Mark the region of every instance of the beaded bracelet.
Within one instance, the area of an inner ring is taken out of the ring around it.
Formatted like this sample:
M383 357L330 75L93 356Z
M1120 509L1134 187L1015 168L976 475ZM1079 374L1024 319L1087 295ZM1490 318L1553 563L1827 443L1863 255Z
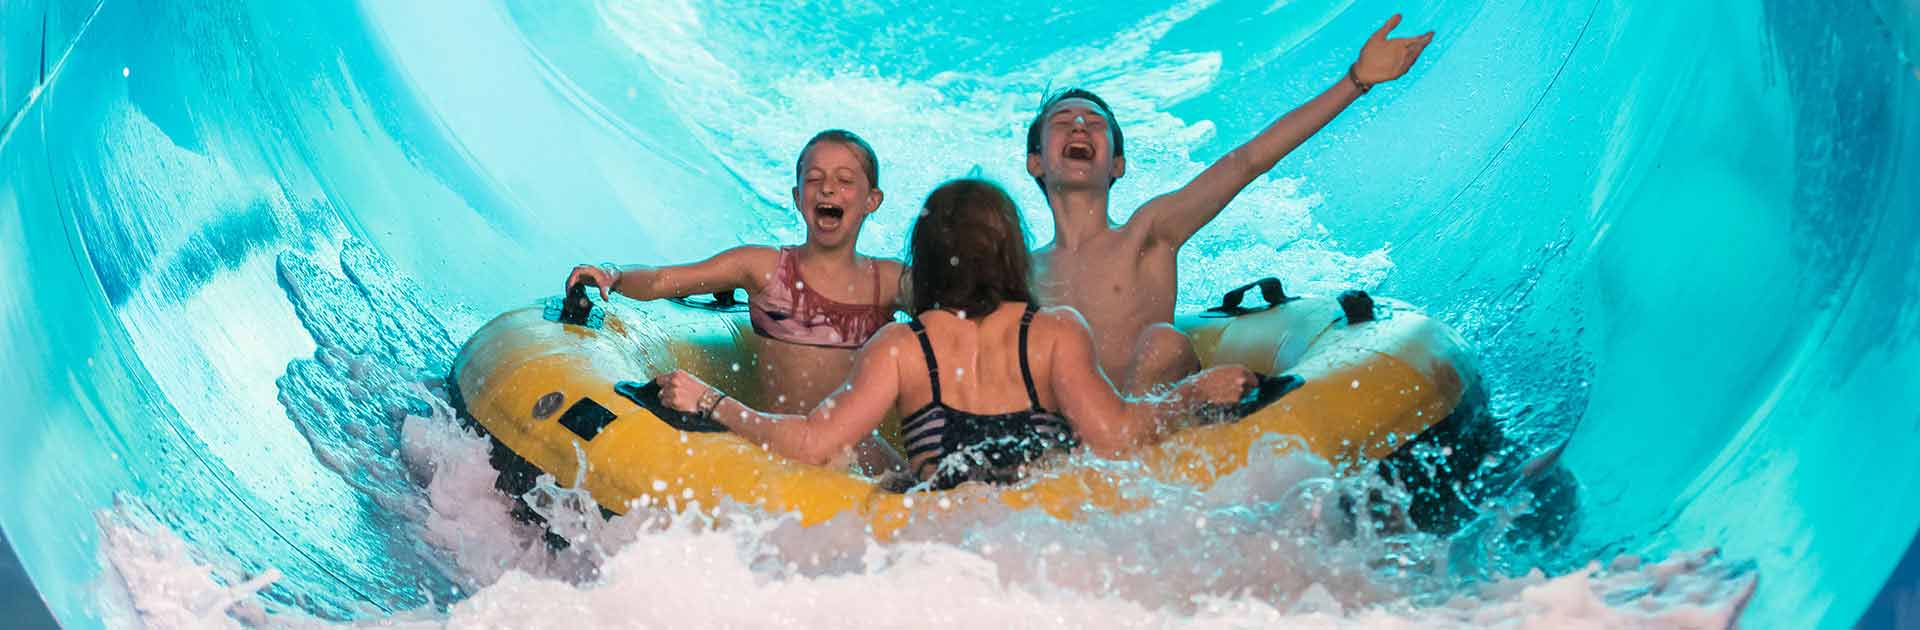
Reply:
M1371 88L1372 84L1363 83L1359 80L1355 71L1355 66L1350 65L1346 78L1363 94L1368 92Z

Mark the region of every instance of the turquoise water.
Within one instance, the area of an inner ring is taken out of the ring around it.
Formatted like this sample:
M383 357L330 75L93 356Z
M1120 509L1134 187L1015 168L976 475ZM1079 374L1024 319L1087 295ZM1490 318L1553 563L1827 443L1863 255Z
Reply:
M1571 438L1564 464L1581 496L1570 535L1531 559L1560 574L1594 559L1716 548L1760 577L1744 620L1752 627L1847 627L1871 601L1920 527L1915 471L1920 395L1920 77L1913 68L1915 9L1900 2L1519 2L1195 1L1125 7L983 2L965 8L822 3L772 10L760 3L588 2L147 3L10 0L0 4L0 287L0 399L7 404L0 525L53 613L75 627L118 623L119 598L159 595L126 548L183 549L224 576L280 575L258 600L326 619L375 619L485 596L493 582L435 533L447 507L424 491L420 462L464 450L421 446L405 420L435 417L431 378L482 317L554 291L575 261L685 261L737 243L797 241L802 229L786 201L793 154L814 130L846 126L874 142L889 199L861 242L873 254L897 254L915 202L939 181L977 170L1014 190L1042 242L1051 224L1022 170L1020 132L1048 88L1088 85L1112 101L1129 136L1130 175L1115 188L1117 209L1167 190L1339 76L1368 32L1395 9L1437 39L1407 79L1377 89L1245 193L1183 252L1181 290L1189 306L1252 276L1274 274L1307 293L1358 287L1421 304L1480 346L1496 413L1528 444ZM1180 590L1116 589L1147 607L1276 581L1231 559L1251 538L1214 533L1161 571ZM1014 517L985 539L1063 536ZM1431 596L1459 586L1375 579L1365 586ZM827 579L803 572L789 598L819 597ZM643 566L644 538L607 567ZM1033 608L1082 603L1043 589ZM952 554L995 557L963 540ZM1334 594L1351 611L1374 599ZM876 589L908 579L878 570ZM1136 543L1115 524L1103 540ZM1311 599L1282 588L1273 601Z

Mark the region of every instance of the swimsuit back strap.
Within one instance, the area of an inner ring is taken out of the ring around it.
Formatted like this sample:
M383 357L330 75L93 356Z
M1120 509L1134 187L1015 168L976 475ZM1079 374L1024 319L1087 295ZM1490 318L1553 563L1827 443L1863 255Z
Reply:
M1021 373L1032 409L1041 409L1042 405L1037 394L1037 389L1030 368L1028 356L1028 341L1030 325L1037 311L1037 306L1030 302L1023 313L1019 330L1018 349Z
M941 397L938 368L933 349L923 324L916 316L909 321L909 325L918 338L928 369L932 405L941 405Z

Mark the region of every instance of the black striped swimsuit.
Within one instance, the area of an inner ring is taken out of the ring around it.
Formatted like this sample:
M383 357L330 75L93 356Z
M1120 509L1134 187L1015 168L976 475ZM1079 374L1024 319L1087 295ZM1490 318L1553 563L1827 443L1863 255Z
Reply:
M920 477L936 489L948 489L973 480L1004 485L1021 479L1026 465L1053 451L1069 450L1079 444L1068 423L1059 415L1044 408L1038 398L1027 355L1029 326L1038 308L1029 303L1021 319L1018 346L1021 373L1030 402L1029 410L987 415L970 413L949 407L942 402L938 364L923 324L915 317L909 324L919 339L928 368L932 401L904 419L902 430L909 460L919 462Z

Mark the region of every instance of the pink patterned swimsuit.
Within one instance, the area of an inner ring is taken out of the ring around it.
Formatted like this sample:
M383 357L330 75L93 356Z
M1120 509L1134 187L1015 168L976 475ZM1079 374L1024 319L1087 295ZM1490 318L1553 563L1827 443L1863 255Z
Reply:
M865 344L878 330L892 320L892 308L875 304L847 304L827 298L810 287L801 276L797 256L791 248L782 248L776 270L770 283L749 301L750 317L754 331L763 337L801 345L841 348L857 348ZM882 295L879 268L874 266L874 296Z

